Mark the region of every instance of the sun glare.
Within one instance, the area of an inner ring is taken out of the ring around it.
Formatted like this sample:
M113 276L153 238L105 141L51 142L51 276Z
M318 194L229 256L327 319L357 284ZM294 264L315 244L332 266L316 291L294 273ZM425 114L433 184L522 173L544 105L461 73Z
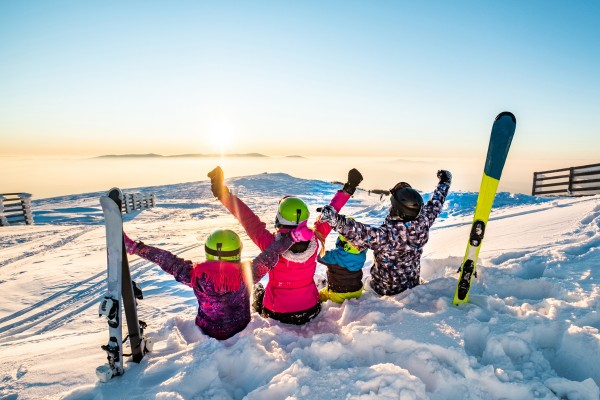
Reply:
M222 120L213 121L209 126L209 134L211 139L211 143L213 147L217 149L221 156L222 156L228 152L234 142L235 134L235 130L233 125L228 121L220 119Z

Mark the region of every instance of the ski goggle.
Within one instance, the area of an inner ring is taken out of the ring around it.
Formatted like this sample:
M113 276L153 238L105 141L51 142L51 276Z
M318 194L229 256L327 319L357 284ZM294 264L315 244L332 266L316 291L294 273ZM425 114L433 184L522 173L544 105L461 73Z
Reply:
M299 221L301 213L300 209L297 212L298 218L295 220L299 222L289 221L282 217L279 213L276 215L275 222L275 227L279 229L280 228L284 228L291 229L296 228L301 221Z
M216 247L218 248L214 249L210 248L205 245L205 253L209 254L216 257L220 260L226 257L235 257L239 258L241 254L241 249L229 250L222 250L222 243L217 243Z

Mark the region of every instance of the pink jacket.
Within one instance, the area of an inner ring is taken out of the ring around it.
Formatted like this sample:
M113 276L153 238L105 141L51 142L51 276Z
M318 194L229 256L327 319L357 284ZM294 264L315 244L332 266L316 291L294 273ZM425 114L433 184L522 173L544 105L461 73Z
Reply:
M289 250L281 255L277 264L269 272L269 281L265 289L263 305L268 310L279 313L289 313L307 310L315 306L319 301L318 291L314 281L314 276L319 248L318 240L314 237L311 241L306 251L302 253L294 253ZM225 194L221 199L222 204L237 218L253 242L259 247L261 251L265 250L276 237L277 233L273 233L266 229L266 224L259 219L237 196L230 194ZM340 190L334 196L329 204L339 212L351 196ZM315 225L315 233L325 238L331 231L330 224L317 221ZM262 277L255 277L255 281Z

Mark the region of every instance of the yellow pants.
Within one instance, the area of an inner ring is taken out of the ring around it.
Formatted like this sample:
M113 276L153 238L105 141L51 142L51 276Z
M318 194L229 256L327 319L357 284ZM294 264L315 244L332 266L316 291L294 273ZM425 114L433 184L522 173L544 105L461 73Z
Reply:
M319 301L324 302L328 300L341 304L347 299L355 298L359 298L362 294L363 290L362 288L359 290L354 292L340 293L335 292L331 291L327 286L319 291Z

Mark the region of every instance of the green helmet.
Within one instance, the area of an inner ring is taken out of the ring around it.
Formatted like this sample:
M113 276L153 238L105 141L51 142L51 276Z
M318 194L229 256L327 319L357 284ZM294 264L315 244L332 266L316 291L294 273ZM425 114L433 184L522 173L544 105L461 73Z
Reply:
M205 246L206 260L217 260L239 262L241 257L242 244L238 235L234 232L230 230L216 230L206 239Z
M275 226L278 228L294 228L301 222L307 220L309 216L309 211L307 206L304 201L297 197L285 197L280 200L275 222Z

